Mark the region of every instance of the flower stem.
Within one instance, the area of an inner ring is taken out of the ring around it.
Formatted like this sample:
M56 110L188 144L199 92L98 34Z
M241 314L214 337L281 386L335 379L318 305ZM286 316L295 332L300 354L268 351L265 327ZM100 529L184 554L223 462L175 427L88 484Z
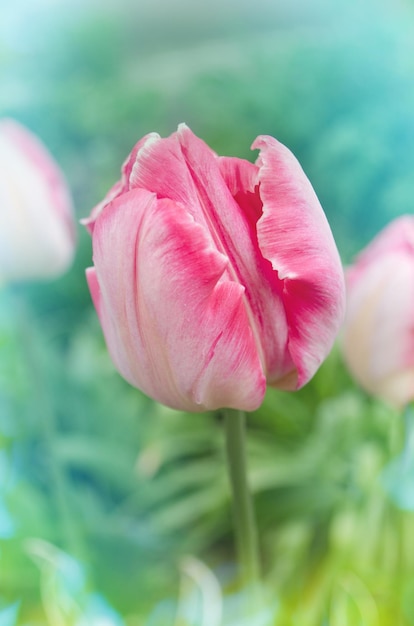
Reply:
M224 421L228 467L232 496L233 513L235 528L237 554L241 580L245 587L256 586L259 581L259 564L257 535L252 498L248 487L245 437L246 439L246 417L243 411L227 409L224 412Z

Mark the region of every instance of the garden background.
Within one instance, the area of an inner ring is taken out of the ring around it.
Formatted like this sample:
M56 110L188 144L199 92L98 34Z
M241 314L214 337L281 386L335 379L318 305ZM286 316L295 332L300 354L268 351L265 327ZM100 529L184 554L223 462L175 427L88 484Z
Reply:
M414 5L411 0L349 0L345 2L286 0L235 1L133 0L3 0L0 9L0 117L14 117L40 136L58 161L70 185L78 218L85 217L119 176L120 165L136 141L150 130L168 136L182 120L219 153L255 159L249 148L257 134L273 134L295 153L317 192L329 220L345 265L392 218L414 210ZM79 224L77 255L70 272L56 281L4 286L0 292L0 626L55 626L216 626L205 618L205 595L223 603L226 625L232 623L234 548L221 423L212 414L186 415L156 405L122 380L109 359L83 273L91 263L91 238ZM264 566L269 610L275 626L414 625L414 441L405 440L401 417L377 400L369 397L350 380L337 346L314 379L297 394L269 391L261 409L249 416L249 460ZM224 599L212 582L220 580Z

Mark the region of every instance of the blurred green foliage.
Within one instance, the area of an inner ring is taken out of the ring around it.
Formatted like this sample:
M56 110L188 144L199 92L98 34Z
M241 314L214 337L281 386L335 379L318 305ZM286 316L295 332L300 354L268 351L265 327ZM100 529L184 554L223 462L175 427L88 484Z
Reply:
M79 228L78 254L71 272L54 283L15 286L0 293L0 625L100 624L95 615L104 615L111 626L201 626L194 595L218 578L225 593L223 612L229 625L235 600L232 531L220 416L185 415L154 404L124 382L111 366L84 279L84 268L91 264L90 237ZM121 163L137 139L152 129L167 135L183 120L220 153L255 158L248 148L258 133L273 134L295 152L314 185L329 218L345 262L391 218L412 210L414 158L413 6L409 4L371 3L367 0L330 10L322 2L312 19L290 12L280 3L279 21L255 32L222 29L196 44L194 34L166 37L149 36L131 5L56 11L23 32L0 43L1 92L0 114L15 117L41 136L62 165L73 190L78 217L85 216L118 177ZM394 464L405 444L401 417L355 388L336 349L313 380L304 390L291 395L269 390L261 410L249 416L249 459L272 622L275 626L414 625L414 520L411 504L392 497L402 478ZM182 560L187 554L197 555L210 569ZM391 484L381 480L387 467L393 469Z

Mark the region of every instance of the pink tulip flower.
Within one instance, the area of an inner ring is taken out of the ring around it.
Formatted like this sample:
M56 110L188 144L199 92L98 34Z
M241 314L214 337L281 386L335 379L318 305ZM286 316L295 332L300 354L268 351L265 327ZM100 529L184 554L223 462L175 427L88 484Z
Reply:
M414 216L403 216L390 223L358 256L355 263L347 270L346 277L348 301L341 345L345 360L351 373L359 384L368 392L383 399L397 408L401 408L414 399Z
M0 120L0 282L56 277L69 267L74 254L75 233L71 198L65 181L57 164L37 137L15 121L8 119Z
M161 138L153 132L139 141L123 166L122 177L85 223L92 234L94 267L87 270L88 283L114 363L125 379L153 398L175 409L199 411L228 407L252 411L260 406L267 384L290 391L307 383L329 351L343 317L344 287L342 267L328 223L308 179L290 151L270 136L258 136L252 147L261 151L256 164L237 158L219 157L183 123L169 138Z

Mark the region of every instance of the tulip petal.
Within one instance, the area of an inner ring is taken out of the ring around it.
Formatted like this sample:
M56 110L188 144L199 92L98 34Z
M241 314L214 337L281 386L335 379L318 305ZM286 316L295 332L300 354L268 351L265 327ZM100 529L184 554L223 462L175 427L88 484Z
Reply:
M87 270L87 278L93 302L97 311L105 336L109 351L117 368L130 383L134 385L135 352L141 353L141 362L145 357L142 339L135 314L136 300L136 251L137 237L145 211L155 203L155 196L145 190L136 190L133 196L135 203L133 207L125 196L106 206L106 210L96 218L93 233L93 253L94 267ZM125 215L120 216L121 208L125 208ZM123 223L124 217L127 221L125 227ZM134 223L130 223L133 215Z
M71 262L74 254L75 234L71 199L64 178L57 165L38 139L29 131L12 120L2 120L0 126L0 280L16 280L54 277L65 271Z
M256 225L262 214L263 206L259 191L258 180L258 169L256 165L245 160L231 157L220 157L218 161L221 173L232 196L235 200L248 220L251 230L256 231Z
M11 119L3 119L0 123L0 132L2 136L10 142L10 144L20 151L21 156L33 170L37 170L47 186L51 204L59 216L61 221L66 227L73 241L75 237L72 202L66 182L61 171L51 156L41 142L35 135L15 121Z
M152 193L139 189L134 189L111 202L96 220L93 238L96 275L89 269L88 278L109 349L116 365L126 379L152 397L174 408L196 411L226 407L253 410L259 406L265 392L265 379L244 305L244 289L239 283L229 280L227 273L228 259L211 245L210 237L182 205L167 199L158 200Z
M283 282L283 298L289 329L288 348L298 372L298 388L309 380L329 351L343 317L344 303L344 280L339 256L327 220L311 185L293 154L284 146L271 137L261 136L252 144L252 149L260 149L260 154L256 163L259 169L258 179L263 207L263 214L256 225L259 245L264 257L269 260Z
M228 273L230 278L245 288L244 302L264 368L277 378L282 378L292 370L292 362L285 348L287 333L284 312L279 292L280 282L268 262L263 259L257 244L254 223L254 211L259 209L254 202L248 210L240 207L233 197L220 170L220 161L216 154L182 123L176 133L165 139L152 134L136 153L134 165L131 170L129 183L131 187L144 187L157 194L158 198L169 198L185 205L188 212L203 228L212 245L229 259ZM245 161L247 167L256 167ZM263 276L267 276L269 280L263 280ZM240 164L242 160L236 159Z
M140 187L145 188L157 194L158 198L167 198L186 205L199 222L203 221L199 199L192 178L185 161L176 132L169 137L161 139L157 134L151 133L141 144L138 150L130 157L128 165L125 170L126 175L129 171L129 189Z
M245 304L256 340L256 344L269 381L277 381L280 389L293 389L296 385L294 365L287 349L287 324L282 298L283 284L267 259L263 257L257 241L256 222L262 210L255 179L258 169L249 162L233 158L220 159L198 138L184 125L180 125L178 132L183 153L200 197L211 228L216 234L215 241L217 246L221 248L229 259L233 277L244 286L246 291ZM245 185L251 185L247 190Z
M342 340L342 347L345 359L350 369L362 386L371 393L379 396L401 409L414 397L414 266L411 252L408 256L403 244L398 250L394 245L395 230L388 241L392 245L389 253L383 248L377 257L372 257L368 246L365 259L371 258L371 263L361 265L358 261L347 273L348 296L346 320ZM401 230L400 243L404 244L403 230ZM373 241L377 250L378 240ZM384 240L385 231L379 237Z

